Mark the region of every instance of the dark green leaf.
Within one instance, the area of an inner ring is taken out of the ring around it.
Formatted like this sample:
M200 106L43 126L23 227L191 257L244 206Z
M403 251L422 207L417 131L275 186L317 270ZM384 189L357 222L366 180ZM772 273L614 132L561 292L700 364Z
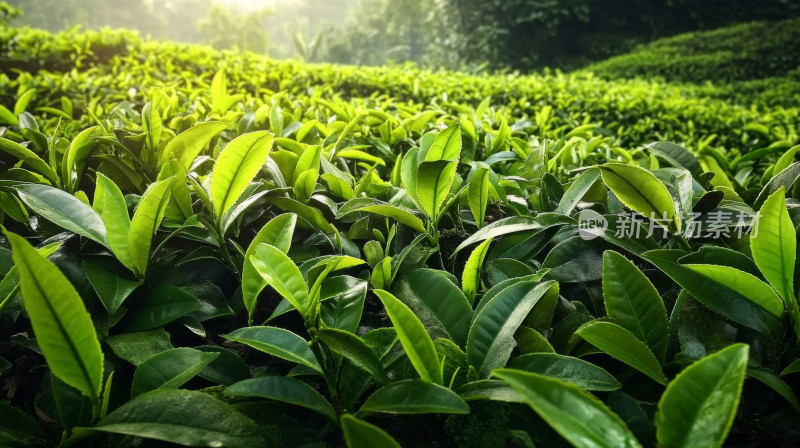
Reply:
M229 405L200 392L175 389L154 391L142 395L118 408L89 430L120 434L164 441L189 446L212 446L238 448L261 447L271 446L261 432L259 426Z
M454 392L442 386L421 380L412 379L394 382L374 392L364 403L359 410L357 416L375 412L398 414L453 413L458 414L468 414L470 410L469 406Z
M736 344L700 360L685 369L670 383L660 400L656 416L657 438L660 444L666 448L703 446L718 447L722 445L729 431L736 413L744 380L748 357L748 345Z
M131 394L132 398L155 389L177 389L195 376L217 357L218 353L206 353L189 348L175 348L157 354L148 359L137 368L132 381Z
M641 446L622 420L612 412L598 399L574 385L555 379L532 373L508 369L498 369L493 374L508 384L522 395L528 404L554 429L563 437L575 446L581 448L612 447L628 447L632 448Z

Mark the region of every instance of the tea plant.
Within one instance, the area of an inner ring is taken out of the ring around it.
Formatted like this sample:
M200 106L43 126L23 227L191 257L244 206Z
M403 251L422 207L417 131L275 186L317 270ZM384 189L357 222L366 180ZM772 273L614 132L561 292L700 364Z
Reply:
M604 81L587 74L473 76L391 68L363 69L273 61L254 56L144 40L117 32L49 34L23 29L1 29L18 44L0 48L5 71L0 77L0 201L4 237L0 252L0 378L5 386L0 412L0 444L11 446L155 446L161 442L190 446L664 446L747 446L757 441L788 447L797 436L800 318L795 281L800 167L796 109L761 110L728 104L660 82ZM109 54L98 50L122 42Z

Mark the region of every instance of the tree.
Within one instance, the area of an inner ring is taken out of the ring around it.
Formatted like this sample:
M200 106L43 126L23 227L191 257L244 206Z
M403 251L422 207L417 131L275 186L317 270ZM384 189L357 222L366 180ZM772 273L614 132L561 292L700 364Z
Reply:
M264 22L271 13L267 8L248 13L232 13L224 7L215 3L210 10L208 18L200 22L198 26L202 41L209 44L218 49L230 49L248 51L267 54L269 46L269 37L264 26Z
M3 24L12 19L23 15L23 11L10 5L6 2L0 2L0 24Z

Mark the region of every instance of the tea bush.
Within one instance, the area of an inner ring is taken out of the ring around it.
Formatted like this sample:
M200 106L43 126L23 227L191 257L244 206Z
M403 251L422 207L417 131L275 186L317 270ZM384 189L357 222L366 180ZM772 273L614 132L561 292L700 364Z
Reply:
M676 86L659 81L606 81L588 73L501 74L478 76L406 66L373 68L304 64L185 45L147 41L121 31L49 33L4 27L0 82L0 199L4 237L0 249L0 373L5 398L0 405L0 446L161 446L161 442L190 446L576 446L791 446L797 438L800 317L795 289L800 168L797 108L734 104L714 98L715 87Z
M588 68L599 74L615 77L661 76L668 80L701 83L707 80L713 80L720 83L779 77L800 67L798 55L800 48L799 18L774 22L754 22L708 31L688 33L658 40L643 46L632 52L611 58Z
M586 70L608 79L627 78L660 78L671 82L702 83L709 81L715 85L707 92L709 96L742 104L759 103L771 108L780 105L794 108L800 100L800 60L798 56L800 52L800 18L774 22L754 22L710 31L689 33L655 41L632 51L589 66Z

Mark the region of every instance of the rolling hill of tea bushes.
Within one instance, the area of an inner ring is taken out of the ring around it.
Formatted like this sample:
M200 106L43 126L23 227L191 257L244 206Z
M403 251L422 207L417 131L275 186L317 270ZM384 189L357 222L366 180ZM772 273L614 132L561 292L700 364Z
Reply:
M632 51L589 66L587 70L609 79L642 77L647 78L660 78L670 82L704 84L709 81L717 87L706 91L709 96L748 105L755 102L771 107L779 105L794 107L800 102L800 39L800 19L796 18L777 22L754 22L702 32L688 33L658 40Z
M422 70L414 66L360 67L308 64L144 39L129 31L68 31L57 35L30 29L0 28L0 413L0 446L151 447L171 445L228 447L588 447L793 446L799 436L800 314L797 296L797 227L800 222L800 110L790 102L771 102L761 88L733 96L734 84L695 85L633 79L609 69L603 73L477 74ZM797 90L788 76L780 89Z

